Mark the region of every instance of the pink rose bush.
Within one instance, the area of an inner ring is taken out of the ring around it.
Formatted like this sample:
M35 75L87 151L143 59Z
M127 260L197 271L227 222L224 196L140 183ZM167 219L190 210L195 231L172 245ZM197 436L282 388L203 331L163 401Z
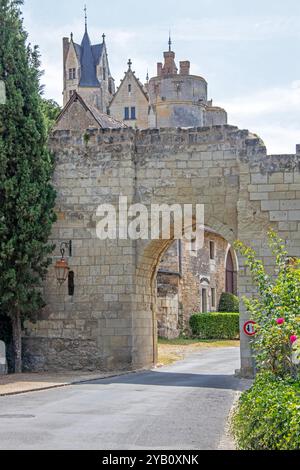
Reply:
M300 259L290 258L286 249L285 242L279 238L275 232L271 230L268 234L270 248L274 257L276 268L275 272L270 274L266 271L262 261L258 259L255 251L240 242L235 243L235 247L245 259L245 266L249 268L254 283L259 293L252 298L244 298L244 302L251 319L257 323L257 333L252 342L252 346L256 354L256 363L259 371L269 371L273 374L281 377L288 376L295 379L299 376L300 370L294 359L297 339L300 338Z
M291 345L292 344L294 344L297 340L298 339L296 335L292 335L290 338Z

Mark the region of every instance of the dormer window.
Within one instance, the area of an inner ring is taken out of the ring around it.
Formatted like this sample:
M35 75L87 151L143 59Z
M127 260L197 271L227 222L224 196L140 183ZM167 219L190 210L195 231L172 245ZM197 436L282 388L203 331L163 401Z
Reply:
M135 107L131 107L131 119L134 120L136 119L136 109Z
M129 120L129 107L125 107L124 110L124 120Z
M211 260L215 260L216 256L215 243L212 241L209 242L210 259Z
M76 79L76 68L70 68L69 71L69 80L73 80Z
M136 107L125 107L124 110L124 120L136 120Z

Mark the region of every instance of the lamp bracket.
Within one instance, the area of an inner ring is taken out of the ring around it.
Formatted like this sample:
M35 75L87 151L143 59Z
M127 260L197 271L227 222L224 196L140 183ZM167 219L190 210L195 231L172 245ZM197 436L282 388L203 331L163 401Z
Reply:
M60 246L60 254L61 252L62 259L64 259L66 251L67 250L69 250L69 256L72 257L72 242L71 240L68 242L62 242Z

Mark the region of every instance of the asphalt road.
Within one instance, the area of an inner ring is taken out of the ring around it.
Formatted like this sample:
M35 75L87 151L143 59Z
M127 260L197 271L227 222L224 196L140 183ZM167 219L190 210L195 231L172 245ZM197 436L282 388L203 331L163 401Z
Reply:
M0 449L64 449L127 450L131 449L180 450L195 449L200 450L225 448L230 447L230 442L225 435L226 422L236 393L240 388L241 382L233 376L235 370L239 368L239 350L235 348L200 351L191 355L183 361L161 369L57 389L0 398Z

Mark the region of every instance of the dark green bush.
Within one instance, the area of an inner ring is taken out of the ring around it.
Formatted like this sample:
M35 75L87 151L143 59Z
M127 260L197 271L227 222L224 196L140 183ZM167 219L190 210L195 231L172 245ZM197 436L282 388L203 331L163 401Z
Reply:
M269 373L263 373L258 375L252 388L241 396L238 408L234 415L232 424L233 430L238 446L240 450L300 450L300 383L287 379L283 380Z
M190 325L193 335L202 339L238 339L240 330L239 325L239 313L226 313L222 312L220 313L196 314L191 317L190 321Z
M239 301L238 297L230 293L223 293L221 296L219 307L219 312L239 312Z

